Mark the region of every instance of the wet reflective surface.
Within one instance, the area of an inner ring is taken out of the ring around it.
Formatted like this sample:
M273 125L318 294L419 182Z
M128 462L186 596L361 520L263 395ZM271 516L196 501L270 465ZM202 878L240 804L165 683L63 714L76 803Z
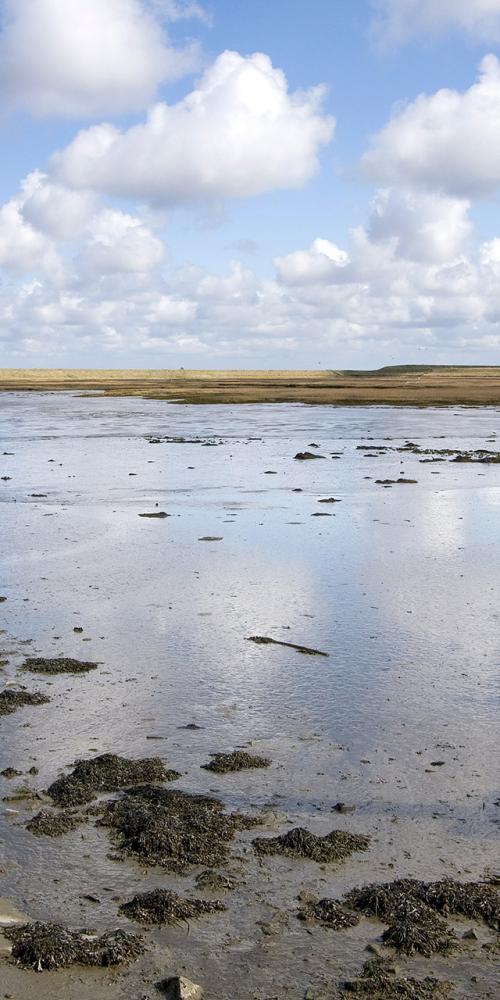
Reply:
M63 655L99 661L99 669L88 676L20 679L51 698L50 704L0 719L1 768L40 768L29 786L43 790L74 758L110 751L131 756L160 755L183 774L181 788L216 791L232 806L266 808L267 832L285 829L288 818L321 834L334 827L370 834L373 848L334 871L282 861L255 862L248 833L239 838L240 867L248 885L228 901L230 912L185 928L156 933L157 943L207 987L207 998L302 997L313 976L315 946L323 975L359 969L367 939L378 937L380 924L335 935L319 928L312 939L294 917L295 897L303 886L336 896L353 884L405 876L479 878L499 862L498 750L500 675L500 465L424 463L418 454L388 450L373 457L358 444L396 449L409 440L425 448L497 448L500 435L499 409L419 409L308 407L297 405L186 406L145 400L20 393L0 395L0 476L1 564L0 644L3 682L15 680L25 655ZM23 804L0 818L0 892L32 916L102 926L121 924L112 898L159 884L189 891L193 883L110 861L108 838L91 826L54 841L32 837L21 824L29 813ZM273 758L273 769L218 777L200 769L210 754L250 743L253 751ZM446 976L458 983L456 997L486 997L492 973L469 957L446 965ZM275 906L290 913L290 929L276 939L265 938L255 922ZM329 659L245 641L256 634L328 651ZM148 436L199 438L201 443L149 443ZM400 477L418 481L386 489L374 480ZM349 816L330 812L338 800L357 806ZM115 996L140 996L118 979ZM306 449L324 458L299 462L293 456ZM93 909L79 897L89 892L103 899ZM166 519L138 518L139 512L167 511ZM1 795L29 779L0 783ZM427 975L440 962L412 963ZM193 721L203 729L187 732L177 728ZM333 496L341 503L318 504Z

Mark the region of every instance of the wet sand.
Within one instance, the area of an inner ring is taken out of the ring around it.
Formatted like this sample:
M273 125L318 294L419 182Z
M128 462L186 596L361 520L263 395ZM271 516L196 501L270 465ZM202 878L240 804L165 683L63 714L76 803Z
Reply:
M298 920L299 892L338 899L352 887L399 878L485 880L498 871L498 629L500 464L477 461L454 462L457 455L495 455L500 437L499 410L407 410L281 406L195 408L155 401L22 393L2 394L1 495L4 536L0 615L1 681L19 682L51 700L1 717L0 770L12 766L22 775L0 781L2 797L24 784L43 798L3 803L0 827L0 922L15 913L68 926L144 933L149 951L132 966L109 970L72 969L35 974L1 961L2 990L18 999L156 998L156 982L179 973L204 986L206 1000L303 1000L304 995L336 997L343 980L358 975L373 945L393 959L380 940L386 924L368 917L340 932ZM57 839L36 837L24 828L27 820L50 803L42 792L77 760L111 752L132 758L159 756L182 777L165 787L219 796L228 807L264 820L261 826L237 833L222 871L238 884L221 898L228 908L176 926L143 929L118 911L135 894L161 886L194 898L219 898L195 885L200 866L182 875L118 857L106 830L91 822ZM487 925L451 915L446 922L457 931L461 946L453 957L395 957L401 974L452 980L455 1000L496 997L498 971L494 953L483 948L496 938ZM334 829L370 837L369 847L336 865L257 855L251 840L284 833L297 825L321 836ZM69 657L99 664L82 676L29 674L21 669L27 657ZM212 755L238 749L271 760L270 767L217 774L204 768ZM327 652L329 657L302 655L292 644ZM271 637L290 646L247 642L251 636ZM293 458L304 450L324 457L313 462ZM171 515L163 520L137 516L157 509ZM478 939L461 940L473 926Z
M110 396L137 396L154 399L181 401L194 404L299 402L311 404L348 405L386 405L403 406L500 405L500 367L434 366L391 366L374 371L239 371L139 370L135 371L105 370L0 369L0 391L43 389L53 391L73 389L98 391Z

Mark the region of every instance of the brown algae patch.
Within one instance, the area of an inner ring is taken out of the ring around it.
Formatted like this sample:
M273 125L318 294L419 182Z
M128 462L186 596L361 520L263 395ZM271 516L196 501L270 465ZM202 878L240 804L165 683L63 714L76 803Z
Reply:
M269 767L272 763L270 759L259 756L253 755L243 751L235 751L227 754L221 753L213 754L211 761L207 764L201 765L204 769L218 773L226 773L244 770L244 769L261 768Z
M208 914L226 910L225 904L220 901L208 901L183 897L172 891L164 889L158 889L137 895L131 900L120 907L120 912L128 918L142 924L152 924L156 925L175 924L181 921L185 921Z
M69 810L64 810L58 813L47 810L42 810L26 823L26 829L36 836L41 836L58 837L73 831L78 828L81 824L87 821L87 817Z
M378 959L372 959L366 963L360 976L353 980L345 982L340 995L344 997L356 994L369 1000L446 1000L452 988L453 983L440 981L430 977L420 980L410 978L395 976L393 967Z
M196 877L195 881L198 890L214 892L222 892L233 891L237 886L237 880L231 876L227 875L210 868L199 873Z
M226 862L228 854L228 845L237 832L258 824L261 820L237 813L227 814L221 801L212 797L187 793L176 789L167 789L150 786L128 789L120 800L106 802L99 823L111 829L113 839L124 854L138 858L148 865L159 865L170 870L182 872L192 865L216 866Z
M100 936L69 930L57 924L38 922L6 928L3 933L13 943L12 956L18 965L38 971L51 970L76 965L108 967L135 961L146 950L142 937L119 930L105 933Z
M280 855L292 858L305 858L321 863L329 863L342 861L349 857L353 852L368 850L370 838L360 834L352 834L342 831L334 830L325 836L320 837L303 828L297 827L282 835L272 838L255 838L252 843L258 855Z
M306 903L298 912L298 918L306 922L317 923L335 930L339 930L355 926L359 923L360 917L351 911L346 910L338 901L327 898L323 898L318 900Z
M25 659L23 666L23 670L33 673L49 675L54 675L62 673L77 674L85 673L96 669L98 665L96 662L82 661L66 657L51 658L39 657Z
M164 764L160 758L149 758L132 760L108 753L89 760L77 760L71 774L57 779L48 789L48 794L58 806L63 807L80 805L92 801L99 793L110 792L146 782L161 782L175 780L181 776L178 772L166 769Z
M439 916L427 905L408 900L399 904L393 912L391 925L383 932L382 938L385 944L394 947L398 952L411 956L417 953L430 958L435 952L447 955L457 949L458 941L455 934Z
M446 915L454 914L482 921L497 931L500 927L500 893L495 886L478 882L462 883L449 879L428 883L413 879L400 879L389 883L373 884L354 889L343 898L343 904L367 915L374 916L386 922L391 922L394 915L401 907L410 902L423 904L438 913Z
M38 692L28 692L26 689L16 690L8 688L0 692L0 716L10 714L25 706L36 706L49 703L50 699L46 696Z

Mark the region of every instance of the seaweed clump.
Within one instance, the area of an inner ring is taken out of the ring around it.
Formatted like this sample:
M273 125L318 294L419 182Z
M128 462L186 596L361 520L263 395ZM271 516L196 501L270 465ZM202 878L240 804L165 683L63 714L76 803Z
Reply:
M267 758L250 754L243 751L233 751L235 752L225 754L219 753L212 755L212 759L208 764L202 765L204 769L218 773L226 773L255 768L264 768L270 766L271 760Z
M150 865L158 864L172 871L182 872L192 865L216 866L227 861L228 845L236 832L258 824L259 820L239 813L227 814L221 801L213 797L191 794L175 789L165 789L147 785L127 790L122 798L105 804L99 823L111 829L113 838L120 850Z
M425 904L416 902L412 900L406 900L398 905L394 911L391 924L383 933L382 938L385 944L392 946L399 952L411 956L418 953L430 958L435 952L447 955L458 947L458 941L455 934L440 917L436 915L435 911Z
M58 813L47 810L42 810L28 821L25 828L35 836L42 836L57 837L73 831L86 821L86 818L80 814L68 810L64 810Z
M48 703L50 699L46 696L38 692L29 692L25 689L15 690L9 688L0 692L0 716L10 714L22 707L40 705Z
M141 937L119 930L103 934L99 936L77 931L72 931L56 924L40 922L35 922L3 929L5 936L13 942L12 956L19 965L39 971L63 968L73 965L100 966L107 967L134 961L146 950Z
M178 772L166 769L160 758L148 758L137 760L132 760L108 753L89 760L77 760L71 774L57 779L47 790L49 795L59 807L76 806L92 801L100 792L110 792L145 782L175 780L181 776Z
M88 672L97 668L98 663L87 661L80 661L76 659L65 657L51 658L37 657L26 659L23 665L23 670L33 673L52 675L62 673L79 674Z
M500 892L494 886L476 882L460 883L450 879L424 884L423 893L423 898L426 903L438 912L445 915L455 914L482 921L495 930L500 931Z
M214 892L225 892L234 890L237 884L236 880L231 876L222 873L210 868L199 873L196 877L195 881L198 889Z
M323 898L315 901L306 903L298 912L299 919L308 922L316 922L336 930L352 927L358 924L360 919L358 915L345 909L335 900L327 898Z
M202 915L226 910L225 904L220 901L208 901L183 897L172 891L164 889L157 889L152 891L137 895L128 902L120 906L120 912L130 919L142 924L153 924L158 925L173 924L202 916Z
M413 879L400 879L390 883L374 884L351 890L343 899L344 904L367 915L372 915L390 923L395 913L408 903L423 904L437 913L445 915L453 914L484 921L488 926L498 930L500 926L500 893L496 887L478 882L461 883L448 879L428 883Z
M353 980L345 982L340 997L350 996L356 994L369 1000L446 1000L452 987L452 983L437 980L431 976L421 980L403 977L396 977L392 967L379 959L372 959L366 963L360 976Z
M257 838L252 841L257 855L281 855L292 858L306 858L321 863L337 862L346 859L354 852L367 850L369 843L369 837L358 834L352 834L342 831L334 830L325 836L319 837L304 828L297 827L280 836L272 838Z

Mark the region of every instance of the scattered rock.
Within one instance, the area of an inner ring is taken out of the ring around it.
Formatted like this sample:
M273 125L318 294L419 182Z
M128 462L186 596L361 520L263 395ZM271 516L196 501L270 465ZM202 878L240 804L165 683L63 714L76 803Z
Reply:
M202 1000L203 996L202 987L194 983L183 977L175 977L167 978L158 985L158 989L166 998L166 1000Z
M139 513L138 517L147 518L152 518L163 519L172 516L166 512L162 511L155 512L151 512Z
M22 772L18 771L12 767L8 767L0 772L0 776L4 777L5 779L10 780L21 775Z
M302 461L306 460L319 459L324 459L324 456L307 451L303 451L305 452L300 452L295 455L293 459Z

